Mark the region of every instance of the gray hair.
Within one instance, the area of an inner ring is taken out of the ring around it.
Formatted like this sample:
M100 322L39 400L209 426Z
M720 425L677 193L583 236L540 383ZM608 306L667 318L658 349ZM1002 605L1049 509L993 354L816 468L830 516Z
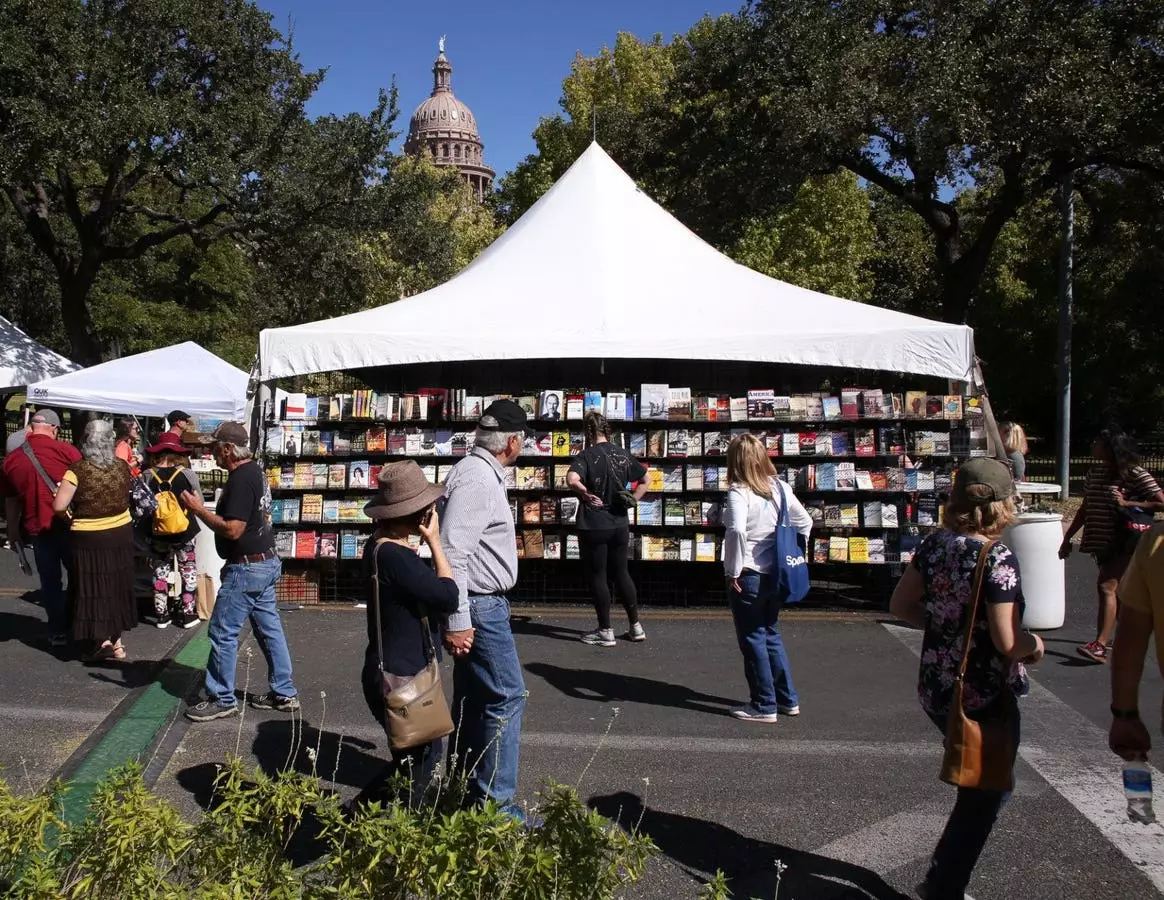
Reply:
M230 443L228 443L230 449L230 457L233 461L242 462L253 458L253 453L248 447Z
M88 422L84 429L81 451L84 458L93 465L100 467L107 467L112 465L115 459L115 448L114 427L112 423L103 419L95 419Z
M523 432L502 432L477 428L475 435L475 445L495 455L499 454L504 452L510 439L514 437L523 438Z

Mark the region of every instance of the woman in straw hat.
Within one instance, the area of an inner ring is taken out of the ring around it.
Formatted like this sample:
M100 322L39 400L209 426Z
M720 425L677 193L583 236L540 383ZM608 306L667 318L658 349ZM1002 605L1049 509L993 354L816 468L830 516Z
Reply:
M385 712L380 685L379 654L377 644L375 599L370 588L374 559L378 570L380 622L384 673L406 681L427 667L429 648L440 657L437 622L458 608L458 589L440 540L439 517L435 504L444 492L441 486L429 484L418 465L410 460L386 465L380 470L377 495L364 510L379 526L365 548L364 565L369 585L367 612L368 645L361 678L365 699L374 717L384 726ZM426 744L393 752L391 761L357 796L352 805L375 800L391 802L399 775L408 781L407 802L419 802L443 753L443 739ZM411 539L418 535L431 551L433 567L420 560Z

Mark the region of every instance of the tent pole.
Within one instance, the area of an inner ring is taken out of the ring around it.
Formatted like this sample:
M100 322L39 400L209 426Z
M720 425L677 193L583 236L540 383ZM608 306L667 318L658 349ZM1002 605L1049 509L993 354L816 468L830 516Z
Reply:
M987 436L988 455L1001 460L1006 456L997 422L993 413L981 366L980 360L975 356L973 387L981 399Z

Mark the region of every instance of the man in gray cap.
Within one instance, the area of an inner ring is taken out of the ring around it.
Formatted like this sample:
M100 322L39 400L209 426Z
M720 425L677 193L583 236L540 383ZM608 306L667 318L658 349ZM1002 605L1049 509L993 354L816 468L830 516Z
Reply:
M269 523L270 491L263 470L253 457L246 428L241 423L225 422L213 434L215 459L219 466L230 473L214 513L205 508L201 495L185 490L181 495L182 504L214 532L217 554L226 561L216 602L207 630L211 646L205 681L207 699L186 710L186 718L199 723L238 714L235 690L239 632L248 619L268 666L270 692L250 699L252 708L292 711L300 708L292 677L292 663L276 602L276 585L281 573L281 562L275 553L273 533Z
M54 516L52 507L57 488L67 469L82 457L71 444L56 439L61 421L56 412L45 409L36 411L31 417L26 440L5 457L0 475L0 493L4 495L9 539L12 544L31 544L40 583L40 596L47 615L50 646L63 647L67 641L68 610L67 597L62 571L71 572L71 560L68 524Z

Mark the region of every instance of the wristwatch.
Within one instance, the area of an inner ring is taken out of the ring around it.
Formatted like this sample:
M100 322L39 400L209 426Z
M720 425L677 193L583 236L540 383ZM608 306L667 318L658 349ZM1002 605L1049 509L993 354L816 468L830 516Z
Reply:
M1112 715L1115 719L1132 720L1137 720L1140 718L1138 710L1123 710L1119 709L1113 705L1110 709Z

